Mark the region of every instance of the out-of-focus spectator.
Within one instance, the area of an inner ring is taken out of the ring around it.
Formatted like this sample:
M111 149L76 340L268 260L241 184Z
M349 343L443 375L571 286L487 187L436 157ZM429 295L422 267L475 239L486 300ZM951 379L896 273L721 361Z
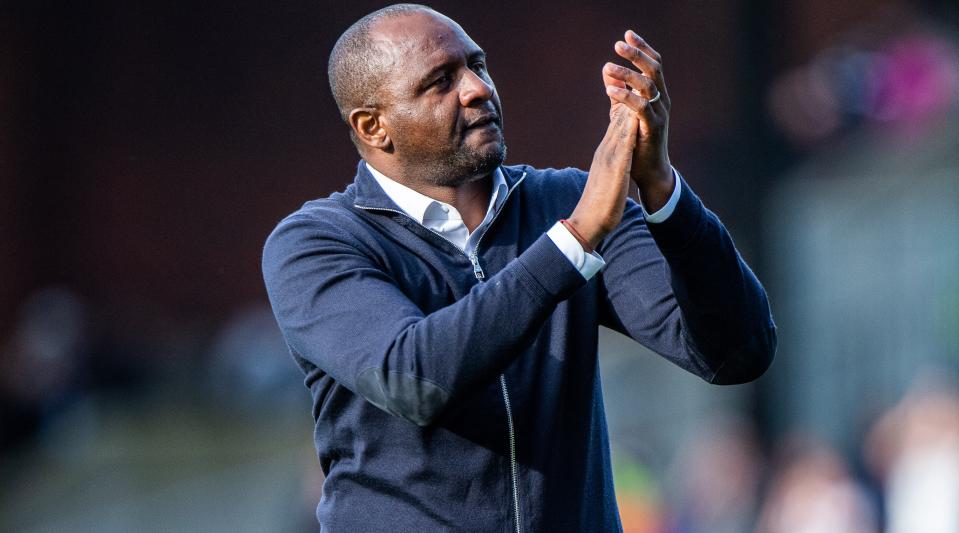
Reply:
M918 385L895 407L883 415L871 430L865 444L865 456L884 486L886 508L888 516L888 533L954 533L959 531L959 397L954 390Z
M825 47L807 63L784 72L769 88L768 111L781 131L793 144L814 147L836 139L838 134L864 123L882 123L886 132L910 134L920 132L959 104L959 49L954 34L928 22L910 10L881 10L876 18L863 21Z
M244 401L244 407L251 409L258 407L275 408L276 403L286 401L305 401L308 397L307 390L302 384L301 374L290 356L283 338L268 306L260 305L238 311L223 326L215 337L211 353L210 370L214 390L232 404Z
M691 439L688 446L680 453L677 463L679 486L677 495L670 499L672 522L669 532L674 533L738 533L749 531L753 524L758 488L762 472L763 462L753 427L747 420L727 419L710 426Z
M0 348L0 420L0 449L18 443L38 430L78 388L80 379L79 370L83 366L90 339L87 306L81 297L71 289L60 286L51 286L37 290L25 300L20 308L17 322L10 340Z
M663 533L665 529L660 489L659 484L650 468L645 464L632 458L627 453L613 452L613 471L616 484L616 498L624 533Z
M876 514L870 504L865 490L850 474L847 465L837 453L824 445L798 441L787 444L782 461L777 461L767 498L761 511L756 529L757 533L875 533L879 531Z

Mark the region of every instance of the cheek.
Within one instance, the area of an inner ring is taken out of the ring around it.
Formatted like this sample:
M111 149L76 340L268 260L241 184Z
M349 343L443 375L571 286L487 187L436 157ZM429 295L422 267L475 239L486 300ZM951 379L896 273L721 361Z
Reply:
M434 145L448 144L448 139L457 133L459 122L458 105L452 105L448 98L430 102L421 109L419 124L421 133L425 138L425 142Z
M401 146L437 147L449 145L452 137L457 136L460 117L458 100L456 94L451 92L442 98L426 99L415 105L395 106L392 111L390 119L391 126L390 131L395 143Z
M437 106L433 111L434 123L438 131L453 133L457 131L459 117L457 111L457 107L443 106Z
M406 108L394 107L390 113L388 130L394 142L402 145L409 144L411 139L415 138L419 129L421 120L418 120L414 109Z

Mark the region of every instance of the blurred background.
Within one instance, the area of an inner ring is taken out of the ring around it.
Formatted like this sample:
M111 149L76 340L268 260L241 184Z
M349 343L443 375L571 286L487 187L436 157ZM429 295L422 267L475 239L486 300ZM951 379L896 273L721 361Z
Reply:
M503 101L510 163L587 167L604 129L607 103L598 73L625 29L634 28L661 52L673 106L670 134L671 161L730 229L740 250L767 287L779 329L780 349L772 369L755 384L724 388L707 385L616 334L603 331L601 355L621 514L628 533L724 533L959 532L959 8L954 1L834 0L703 2L435 2L430 5L455 18L485 50ZM309 396L274 324L258 269L262 243L277 221L306 201L343 188L352 180L357 158L328 91L325 62L336 37L353 21L385 3L310 1L269 2L51 1L0 1L0 479L0 531L312 531L322 476L313 450Z

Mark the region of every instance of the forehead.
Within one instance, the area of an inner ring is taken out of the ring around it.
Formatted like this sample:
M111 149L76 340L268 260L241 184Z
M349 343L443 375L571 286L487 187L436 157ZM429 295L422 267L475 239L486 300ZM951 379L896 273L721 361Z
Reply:
M461 56L465 57L481 50L459 25L442 15L428 12L414 12L378 22L373 29L373 38L383 52L388 55L395 72L408 72L412 74L419 74L455 57Z

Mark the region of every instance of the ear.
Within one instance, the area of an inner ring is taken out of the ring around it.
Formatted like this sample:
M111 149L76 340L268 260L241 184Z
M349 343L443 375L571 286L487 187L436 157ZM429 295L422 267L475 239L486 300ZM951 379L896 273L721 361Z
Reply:
M382 117L377 109L372 107L355 108L350 112L349 119L349 123L353 130L357 138L363 144L372 148L382 150L388 150L392 144L389 134L383 126Z

